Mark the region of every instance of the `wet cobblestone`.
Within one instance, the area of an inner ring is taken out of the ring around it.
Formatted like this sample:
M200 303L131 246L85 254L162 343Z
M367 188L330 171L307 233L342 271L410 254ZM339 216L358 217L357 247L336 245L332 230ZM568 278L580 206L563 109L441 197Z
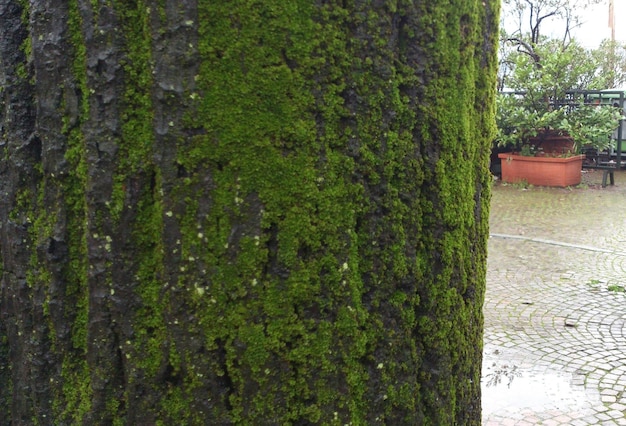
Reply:
M517 186L495 185L492 199L486 300L483 372L483 425L626 425L626 172L616 172L616 186L601 188L601 172L587 172L582 187L567 189L534 188L524 189Z

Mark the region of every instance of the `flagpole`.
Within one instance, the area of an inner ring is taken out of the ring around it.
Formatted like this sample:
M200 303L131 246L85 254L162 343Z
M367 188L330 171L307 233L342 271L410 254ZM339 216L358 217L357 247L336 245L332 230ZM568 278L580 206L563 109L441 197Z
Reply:
M609 60L610 71L612 76L610 83L611 83L611 87L615 87L614 75L615 69L616 56L615 45L615 27L614 4L614 0L609 0L609 14L608 25L610 29L611 33L611 39L609 55L610 55Z
M611 41L615 43L615 26L614 5L614 0L609 0L609 27L611 30Z

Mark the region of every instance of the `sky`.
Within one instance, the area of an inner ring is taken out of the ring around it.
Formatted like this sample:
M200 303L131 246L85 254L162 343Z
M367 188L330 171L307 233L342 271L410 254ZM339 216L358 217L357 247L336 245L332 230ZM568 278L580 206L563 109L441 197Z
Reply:
M598 47L602 39L611 39L611 32L608 26L609 16L608 0L604 0L603 2L584 11L581 15L582 25L572 31L575 38L584 46L590 48ZM614 0L615 18L615 29L616 41L626 43L626 0ZM551 34L559 38L563 35L564 24L555 20L549 20L542 23L542 33L547 35Z
M574 37L587 47L597 47L603 39L610 39L611 33L608 24L608 0L605 0L602 4L595 6L584 13L581 20L585 23L574 31ZM614 0L615 18L615 37L617 41L626 42L626 0Z

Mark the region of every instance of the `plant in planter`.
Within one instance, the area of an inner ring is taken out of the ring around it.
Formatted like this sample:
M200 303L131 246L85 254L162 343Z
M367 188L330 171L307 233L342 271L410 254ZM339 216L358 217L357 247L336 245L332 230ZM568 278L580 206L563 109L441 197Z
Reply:
M529 105L524 95L506 94L499 94L497 101L497 120L498 132L497 141L499 146L508 147L513 152L528 156L568 156L580 154L582 147L589 147L601 151L609 148L612 142L611 135L619 123L621 116L620 109L606 105L595 105L586 103L582 100L570 99L566 105L560 105L550 100L541 108Z
M505 156L502 163L503 178L507 180L506 169L520 153L525 160L536 159L546 163L576 159L571 179L536 183L530 177L513 177L540 185L567 185L579 183L581 174L582 157L577 155L584 146L602 150L612 143L610 135L618 125L619 112L615 108L595 106L581 91L606 89L622 82L620 75L611 71L617 58L614 43L603 49L590 50L581 46L571 37L573 29L582 21L587 7L602 0L503 0L498 89L501 93L498 100L497 113L498 137L494 146L492 161L497 165L499 157ZM543 30L546 26L563 29L560 37L553 32L551 37L546 37ZM514 94L504 94L503 90L511 90ZM497 166L491 170L497 171Z
M540 111L527 109L518 103L521 99L501 94L498 104L499 128L499 143L511 147L511 152L497 154L501 162L502 179L506 182L524 181L530 184L544 186L570 186L580 184L582 165L585 156L580 154L582 147L604 150L611 144L610 136L619 123L620 113L616 108L609 106L594 106L583 104L574 107L566 106Z
M532 45L518 39L512 39L522 47L517 55L512 55L516 62L509 80L514 92L498 94L497 105L498 146L508 146L510 152L497 155L502 161L503 180L512 182L523 180L535 185L562 186L574 185L580 182L583 156L579 155L584 146L604 151L611 143L611 134L618 125L621 115L618 109L611 106L593 104L576 91L591 88L585 86L592 85L594 79L588 77L595 68L591 61L580 59L587 57L585 50L574 41L564 44L555 40L545 39L542 44ZM529 169L529 176L522 171L511 172L512 162L522 156L523 166ZM543 168L548 168L548 176L535 176ZM529 157L542 158L531 165ZM566 166L567 171L559 171Z

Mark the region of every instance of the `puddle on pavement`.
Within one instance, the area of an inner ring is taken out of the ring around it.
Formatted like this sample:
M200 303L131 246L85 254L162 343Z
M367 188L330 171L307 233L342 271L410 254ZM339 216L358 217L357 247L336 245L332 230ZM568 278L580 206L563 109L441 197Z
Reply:
M550 410L567 411L588 407L599 399L599 394L595 395L580 385L572 385L573 374L541 373L527 370L523 371L515 368L499 368L494 365L484 371L485 376L482 385L482 397L483 417L487 417L490 413L513 414L531 411L536 413Z

